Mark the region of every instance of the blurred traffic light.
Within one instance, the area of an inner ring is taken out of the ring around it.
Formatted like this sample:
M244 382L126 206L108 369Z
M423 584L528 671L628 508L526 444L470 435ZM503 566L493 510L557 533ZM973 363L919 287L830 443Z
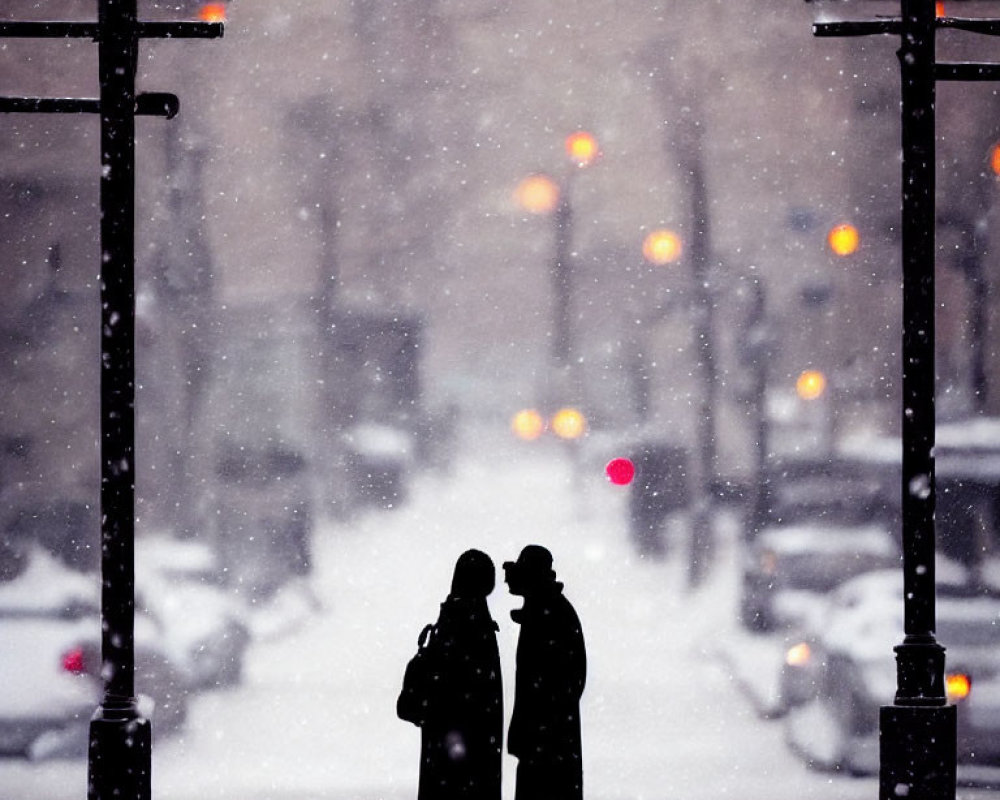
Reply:
M533 409L523 409L515 414L511 423L511 428L515 436L526 441L534 441L540 437L544 431L545 427L544 421L540 413Z
M630 459L623 457L617 457L608 462L605 468L605 473L612 484L621 486L628 485L633 479L635 475L635 465Z
M843 223L832 228L828 234L827 240L830 248L837 256L847 256L852 254L857 251L860 243L860 236L857 228L851 224Z
M677 261L681 256L683 249L682 240L675 232L665 229L657 229L649 233L644 239L642 248L643 256L648 262L658 265L665 265Z
M796 383L796 391L799 397L805 400L814 400L819 398L825 392L827 381L823 372L813 369L809 369L802 372L798 377Z
M553 416L551 422L551 428L554 434L560 438L568 440L576 439L582 436L586 429L586 421L582 413L574 408L568 407L559 410Z

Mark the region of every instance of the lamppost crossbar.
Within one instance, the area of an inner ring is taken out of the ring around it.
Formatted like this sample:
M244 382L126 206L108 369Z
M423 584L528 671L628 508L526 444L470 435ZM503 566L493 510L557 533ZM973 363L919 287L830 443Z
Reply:
M98 41L101 35L101 23L92 21L74 22L50 21L8 21L0 23L0 38L86 38ZM210 22L162 21L146 21L134 20L133 30L137 38L222 38L224 27L222 23Z
M91 98L42 98L0 97L0 113L100 113L100 100ZM171 119L179 112L179 98L171 93L153 92L136 94L134 112L136 116L158 116Z
M821 38L834 37L852 37L885 34L901 34L905 26L902 18L890 17L870 20L816 22L813 26L814 35ZM988 35L1000 35L1000 20L980 18L936 17L934 27L960 30Z

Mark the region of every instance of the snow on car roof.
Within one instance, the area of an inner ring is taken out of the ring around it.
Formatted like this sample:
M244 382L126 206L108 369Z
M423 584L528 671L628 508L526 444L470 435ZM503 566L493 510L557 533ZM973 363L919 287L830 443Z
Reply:
M51 554L39 548L33 548L29 551L26 569L11 581L0 583L0 614L55 614L83 606L99 608L100 584L97 576L77 572L68 568Z
M206 542L197 540L183 540L165 535L150 535L136 538L135 546L137 567L144 566L148 563L156 567L170 570L192 572L207 572L217 568L217 559L214 551Z
M898 552L897 546L889 533L884 527L876 525L858 526L846 526L811 523L771 527L759 533L758 541L765 547L788 554L813 553L820 555L848 551L860 554L892 556Z

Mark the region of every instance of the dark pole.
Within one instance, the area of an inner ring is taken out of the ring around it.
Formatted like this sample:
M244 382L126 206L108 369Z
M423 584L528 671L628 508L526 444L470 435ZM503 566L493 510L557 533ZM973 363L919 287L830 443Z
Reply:
M568 370L571 364L573 351L572 330L572 297L573 283L571 246L572 238L573 214L569 191L571 181L567 179L560 187L558 201L554 216L555 242L551 273L553 297L553 326L552 353L555 366L560 370Z
M765 523L769 501L769 483L768 466L770 450L770 429L767 405L767 392L768 370L773 343L767 319L765 288L759 280L752 284L752 294L747 323L744 333L745 356L751 367L751 382L750 396L753 409L755 437L755 468L756 482L744 531L747 541L752 541Z
M102 309L101 430L102 658L105 674L104 698L91 723L88 797L92 800L126 797L143 799L151 797L151 730L149 721L139 715L134 692L134 442L135 435L134 284L134 137L135 73L138 41L136 35L136 0L101 0L99 7L99 55L101 142L101 297Z
M100 113L101 119L101 347L100 413L102 588L102 674L105 682L102 702L91 722L88 785L89 800L146 800L151 796L151 724L138 713L134 687L134 524L135 352L134 232L135 114L172 117L178 112L178 99L170 93L136 93L135 81L139 38L215 38L223 35L222 23L138 22L136 0L98 0L98 22L0 22L0 37L37 38L86 38L98 41L100 98L0 98L0 113Z
M102 549L105 569L103 585L105 601L104 648L105 660L120 666L109 678L106 694L117 701L133 698L133 634L132 627L134 466L134 151L135 39L133 34L136 11L136 0L103 0L100 7L102 32L99 48L101 99L101 274L102 330L101 409L102 424L101 455Z
M697 429L699 457L700 489L695 500L691 527L688 578L689 585L696 586L700 583L708 569L713 545L712 520L712 503L717 472L716 453L716 421L715 416L717 376L714 351L714 300L708 272L711 253L709 206L701 150L700 128L691 124L688 138L683 147L687 162L692 222L691 251L691 265L694 287L694 330L697 367L702 383Z
M984 238L986 225L985 220L975 222L973 227L971 251L963 261L963 271L970 296L969 338L972 351L970 358L970 376L972 409L977 413L982 413L986 408L989 387L985 367L985 348L984 338L987 332L987 318L986 314L989 297L989 283L983 274L982 261L982 254L985 250Z
M933 449L935 441L934 280L935 176L935 85L938 80L967 81L1000 80L999 64L936 62L935 34L938 27L1000 36L1000 19L937 17L934 0L901 0L901 17L814 24L816 36L862 36L874 34L898 34L900 38L902 156L903 368L901 489L903 513L904 640L897 648L897 689L893 705L880 709L880 800L955 798L956 785L956 708L947 705L944 684L944 648L935 640L935 482Z
M898 54L901 68L903 325L902 346L902 471L904 642L896 647L897 687L894 705L882 708L880 718L880 800L897 800L903 786L908 799L954 798L956 777L956 719L954 706L947 706L944 687L944 648L935 640L935 483L933 450L935 439L934 265L935 219L935 0L901 0L901 44Z

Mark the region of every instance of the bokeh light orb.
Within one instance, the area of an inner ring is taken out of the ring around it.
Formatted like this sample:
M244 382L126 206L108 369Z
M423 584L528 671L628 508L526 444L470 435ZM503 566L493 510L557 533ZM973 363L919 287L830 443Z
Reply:
M198 17L199 21L217 23L226 21L226 5L221 2L209 2L204 4L199 8Z
M526 441L534 441L541 437L545 428L544 420L541 414L537 411L533 409L524 409L517 412L512 419L511 424L512 431L516 437Z
M605 472L609 480L612 484L621 486L630 484L635 475L635 468L633 463L630 459L623 457L618 457L609 461L605 468Z
M579 438L586 432L586 421L584 415L575 408L568 407L561 409L554 414L551 421L551 428L554 434L560 438L570 440Z
M1000 176L1000 143L993 145L990 151L989 161L991 170L996 176Z
M814 400L823 395L826 389L827 381L825 376L821 371L813 369L803 370L797 379L796 384L796 391L799 397L805 400Z
M596 138L588 132L580 130L570 134L565 141L566 152L572 162L581 167L589 166L599 157L599 148Z
M555 210L559 201L560 191L558 186L553 179L543 174L535 174L522 179L515 190L515 199L520 207L534 214L548 214Z
M656 229L645 236L643 243L642 250L644 258L650 263L658 265L664 265L676 262L681 256L683 249L682 241L679 235L672 231L664 229Z
M858 229L854 226L848 223L844 223L835 226L829 231L827 239L830 248L837 256L847 256L856 252L860 243L860 237Z

